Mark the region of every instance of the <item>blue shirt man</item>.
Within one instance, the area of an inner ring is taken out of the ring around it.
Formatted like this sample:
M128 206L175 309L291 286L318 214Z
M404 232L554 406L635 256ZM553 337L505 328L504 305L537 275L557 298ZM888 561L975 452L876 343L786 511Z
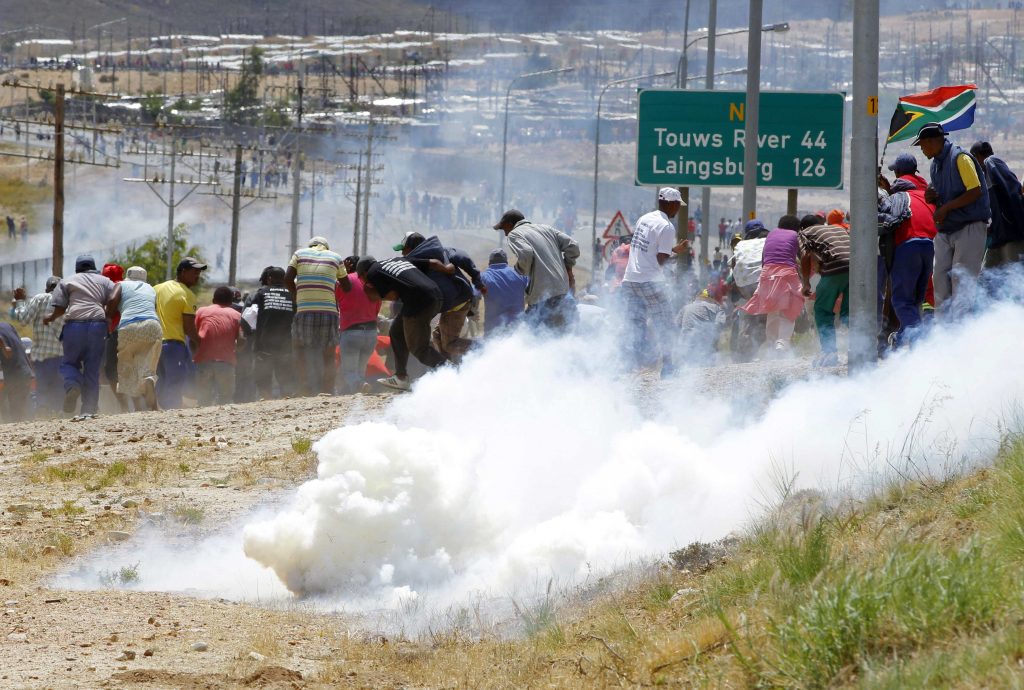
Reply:
M525 303L525 293L529 278L508 265L507 254L499 249L490 252L488 268L480 274L481 282L486 286L484 320L485 335L490 335L496 330L514 323L524 311Z

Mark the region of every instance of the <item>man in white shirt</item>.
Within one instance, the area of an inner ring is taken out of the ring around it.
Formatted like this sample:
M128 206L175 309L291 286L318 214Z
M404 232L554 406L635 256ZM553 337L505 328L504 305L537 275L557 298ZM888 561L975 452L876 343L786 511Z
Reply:
M645 333L650 319L653 344L656 348L655 357L660 356L662 364L661 377L669 376L674 370L671 351L673 326L673 312L662 266L675 254L685 252L690 244L686 239L676 244L675 228L670 219L674 218L684 203L677 188L664 187L658 193L658 209L644 215L636 222L628 261L621 286L631 327L631 353L637 365L646 359L642 354Z

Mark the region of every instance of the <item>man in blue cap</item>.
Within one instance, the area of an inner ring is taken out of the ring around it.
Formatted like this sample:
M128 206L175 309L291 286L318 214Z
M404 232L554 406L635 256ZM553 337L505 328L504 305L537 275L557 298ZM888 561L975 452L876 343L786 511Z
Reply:
M481 281L487 286L487 292L485 296L484 327L485 336L490 336L500 329L507 327L515 323L523 313L525 308L525 293L529 278L509 266L506 252L500 248L490 252L488 268L480 274Z
M112 299L115 285L111 280L100 274L92 257L85 255L76 258L75 275L60 281L52 293L53 312L42 321L45 326L64 316L64 325L62 331L63 357L60 370L64 380L63 412L73 414L81 397L81 414L94 415L98 412L99 377L107 333L106 308Z
M973 304L973 281L980 273L985 253L988 222L991 216L988 189L982 182L983 175L980 164L967 152L946 138L946 132L939 123L929 123L922 126L912 145L920 147L923 154L932 161L930 173L931 183L925 199L936 206L934 218L938 231L934 243L935 254L933 279L936 307L938 311L949 311L949 305L943 305L954 297L960 296L957 312L969 310ZM962 282L963 273L971 277L969 282Z
M892 310L899 322L899 327L889 335L889 346L898 347L909 342L922 322L921 313L929 282L932 277L936 228L934 217L935 207L925 200L928 183L917 173L917 160L911 153L902 153L887 167L897 175L892 184L880 177L879 186L886 192L879 195L879 223L888 220L887 232L880 234L879 303L881 309L888 287L891 297Z

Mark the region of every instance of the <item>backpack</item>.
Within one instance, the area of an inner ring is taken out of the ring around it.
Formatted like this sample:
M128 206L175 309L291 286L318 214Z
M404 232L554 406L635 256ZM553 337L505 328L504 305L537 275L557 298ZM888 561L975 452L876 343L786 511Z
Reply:
M740 287L744 287L757 284L760 276L762 265L762 259L766 238L759 238L739 242L735 248L733 260L734 264L733 275L735 284Z

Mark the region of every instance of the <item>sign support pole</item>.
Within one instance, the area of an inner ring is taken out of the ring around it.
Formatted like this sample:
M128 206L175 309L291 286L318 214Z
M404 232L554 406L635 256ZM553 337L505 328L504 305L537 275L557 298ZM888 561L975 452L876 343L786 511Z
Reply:
M796 216L798 207L798 189L794 188L787 189L787 214Z
M758 158L758 149L760 86L761 44L761 31L763 16L763 0L749 0L748 61L744 122L745 126L744 166L742 207L745 221L755 218L757 210Z
M858 0L854 5L853 28L853 52L857 57L853 66L853 86L850 194L851 237L849 370L853 372L868 368L876 359L877 317L877 163L879 40L879 0Z

